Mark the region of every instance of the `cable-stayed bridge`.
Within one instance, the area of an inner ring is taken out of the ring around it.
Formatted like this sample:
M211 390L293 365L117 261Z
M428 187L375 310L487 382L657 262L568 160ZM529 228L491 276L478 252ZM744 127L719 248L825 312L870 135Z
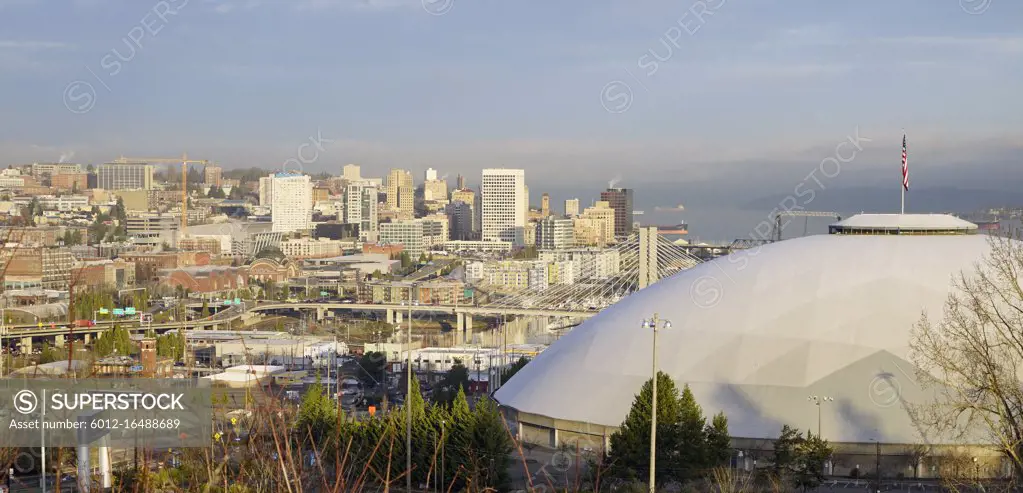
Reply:
M581 312L592 312L601 310L629 295L662 279L703 262L683 245L677 245L657 232L656 228L642 228L613 247L603 250L574 250L546 252L540 252L541 262L556 261L567 261L582 267L577 269L571 282L546 284L542 282L532 283L532 287L510 290L506 287L488 283L485 275L483 282L477 283L477 289L488 294L488 300L480 305L480 309L492 309L496 313L511 309L522 309Z

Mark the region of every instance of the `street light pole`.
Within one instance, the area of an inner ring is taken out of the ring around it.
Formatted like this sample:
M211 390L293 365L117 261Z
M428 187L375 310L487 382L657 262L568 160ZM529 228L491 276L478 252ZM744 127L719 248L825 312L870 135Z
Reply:
M818 438L821 438L821 407L823 403L828 402L833 402L835 398L827 396L819 396L813 395L808 397L808 400L812 402L817 406L818 412Z
M411 283L409 289L408 309L407 350L407 389L405 401L406 413L406 488L407 493L411 493L412 489L411 475L412 471L412 410L410 406L412 387L412 316L413 312L412 309L415 283Z
M652 319L644 321L643 328L649 328L653 330L652 356L652 363L651 430L649 462L650 460L649 475L649 493L655 493L656 489L656 438L657 416L657 383L658 375L657 352L657 337L660 321L657 313L655 313ZM663 321L664 328L668 329L671 325L669 321Z

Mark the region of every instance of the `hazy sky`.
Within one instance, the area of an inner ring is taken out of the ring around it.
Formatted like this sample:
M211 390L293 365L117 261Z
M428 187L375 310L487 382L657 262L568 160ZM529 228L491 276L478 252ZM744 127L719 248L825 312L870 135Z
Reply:
M1018 164L1023 124L1023 2L1012 0L821 1L817 0L575 0L541 1L443 0L335 0L0 0L0 159L4 164L56 159L73 151L72 161L101 162L120 155L190 155L230 166L278 167L318 134L322 145L303 148L306 171L338 171L345 162L361 163L365 174L380 176L390 167L437 168L443 174L465 173L478 183L480 167L525 167L532 191L622 178L624 184L718 181L741 184L783 175L790 181L835 152L836 145L858 135L872 139L845 167L869 174L871 167L897 166L903 126L909 134L912 166L944 166L985 165L987 160Z

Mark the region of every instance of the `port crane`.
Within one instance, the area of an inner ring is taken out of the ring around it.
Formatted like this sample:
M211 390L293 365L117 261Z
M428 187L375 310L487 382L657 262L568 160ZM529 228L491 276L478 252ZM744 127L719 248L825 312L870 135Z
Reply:
M781 241L782 237L782 228L783 230L782 218L787 216L792 217L803 217L807 218L812 217L833 217L840 221L843 218L838 213L832 212L808 211L803 211L793 210L791 211L780 211L775 214L773 232L772 236L774 241ZM804 235L806 234L806 230L804 227Z
M187 228L187 176L189 164L200 164L204 166L209 164L209 160L189 160L187 154L183 154L181 158L127 158L122 155L115 162L122 164L132 162L161 163L181 163L182 177L181 234L183 236Z

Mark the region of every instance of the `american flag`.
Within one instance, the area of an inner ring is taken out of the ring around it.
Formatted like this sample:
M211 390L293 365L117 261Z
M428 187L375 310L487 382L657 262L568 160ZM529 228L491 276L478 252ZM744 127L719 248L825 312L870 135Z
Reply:
M909 186L908 169L907 150L906 135L904 134L902 146L902 168L903 186L904 190L908 191Z

